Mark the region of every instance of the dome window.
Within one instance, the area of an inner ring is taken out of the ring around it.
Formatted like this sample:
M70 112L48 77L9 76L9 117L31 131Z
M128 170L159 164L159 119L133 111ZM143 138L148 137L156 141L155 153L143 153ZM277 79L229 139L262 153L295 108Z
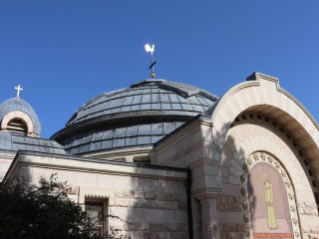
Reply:
M7 131L17 134L21 135L25 135L26 137L27 133L27 127L26 123L21 120L14 118L16 119L13 119L8 123L7 127Z

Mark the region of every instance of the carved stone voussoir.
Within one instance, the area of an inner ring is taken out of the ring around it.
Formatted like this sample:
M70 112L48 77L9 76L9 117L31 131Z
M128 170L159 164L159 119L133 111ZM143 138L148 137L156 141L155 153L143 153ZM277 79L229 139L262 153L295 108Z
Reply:
M242 167L243 171L247 173L248 171L248 167L246 163L244 163Z
M282 170L281 171L281 175L283 178L286 177L286 173Z
M259 161L259 158L257 153L255 153L257 152L253 153L253 157L255 161Z
M244 198L247 194L246 190L243 186L240 191L241 191L242 196L244 196Z
M269 156L266 158L268 158L268 162L271 163L274 161L273 157Z
M288 196L290 200L294 200L294 198L293 194L289 193L288 192Z
M245 232L246 237L249 237L250 235L250 230L251 229L247 228L246 227Z
M247 180L246 179L245 175L241 174L240 177L240 179L242 183L246 183Z
M248 209L248 205L247 201L243 201L242 204L243 209L247 210Z
M244 214L243 217L244 222L247 223L249 222L249 218L247 214Z

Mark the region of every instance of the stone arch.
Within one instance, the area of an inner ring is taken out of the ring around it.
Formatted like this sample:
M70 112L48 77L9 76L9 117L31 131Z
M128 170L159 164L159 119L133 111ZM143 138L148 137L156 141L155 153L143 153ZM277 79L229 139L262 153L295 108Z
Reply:
M276 120L286 128L291 136L295 138L310 164L318 182L319 176L319 164L317 163L319 159L319 126L311 115L300 102L287 92L279 87L278 79L258 73L255 73L246 80L247 81L236 86L229 90L219 101L212 111L212 121L214 125L213 132L214 130L213 139L214 144L222 150L224 146L227 133L231 125L239 115L245 112L252 111L261 112ZM216 160L221 160L221 153L215 152Z
M227 199L232 196L242 198L240 204L223 204L217 206L220 220L221 228L230 223L236 224L237 227L244 227L248 228L246 232L249 236L249 221L247 205L243 204L247 195L247 173L246 175L248 168L247 158L255 152L265 152L276 157L285 171L289 173L292 186L294 190L300 216L300 225L303 229L304 236L311 235L310 229L319 226L317 206L314 198L313 191L309 177L300 160L300 156L295 148L291 144L287 138L283 137L281 133L267 125L249 123L251 124L242 124L236 125L228 130L223 149L221 162L222 166L222 180L223 186L222 193ZM237 218L236 221L231 221L228 216L226 220L222 221L230 210L234 218ZM220 233L228 234L227 230ZM258 154L259 160L261 160L261 156Z
M6 131L9 122L14 119L18 119L22 121L26 124L27 128L27 135L30 136L34 136L33 127L33 123L31 118L25 113L21 111L13 111L4 116L4 117L1 123L1 131Z

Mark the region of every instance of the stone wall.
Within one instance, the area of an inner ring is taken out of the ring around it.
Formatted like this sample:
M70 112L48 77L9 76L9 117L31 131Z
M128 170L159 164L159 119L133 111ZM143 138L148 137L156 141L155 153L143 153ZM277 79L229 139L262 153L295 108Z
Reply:
M7 153L4 149L3 152L0 152L0 183L8 170L12 162L15 155L15 152L11 151L7 151Z
M217 211L226 211L241 212L242 210L242 200L240 196L224 195L217 197Z
M188 226L187 203L187 197L185 193L162 192L145 190L139 191L117 189L114 192L114 198L109 201L109 211L111 215L116 215L124 219L128 211L134 212L135 217L133 221L121 221L118 219L110 219L110 227L115 230L122 231L121 233L129 235L133 238L188 238Z
M202 231L214 228L214 226L210 225L211 220L203 221L207 219L205 216L202 222L202 210L200 202L197 198L198 194L205 192L206 188L220 190L221 186L221 171L220 162L216 162L214 155L217 153L222 153L220 149L216 148L212 140L212 125L209 118L199 118L175 134L170 135L157 145L153 151L152 163L160 165L166 165L184 168L189 167L192 171L192 206L193 224L194 238L203 238Z
M250 228L248 227L244 224L220 224L220 239L243 239L247 238L250 234Z
M250 233L250 228L244 223L220 223L219 225L220 237L222 239L245 239L248 234L249 237ZM246 206L245 206L241 196L223 195L222 195L217 198L217 211L220 212L227 213L231 215L232 212L240 213L245 211Z
M101 201L105 201L108 206L107 213L120 218L108 218L108 227L118 232L122 235L127 235L134 239L162 239L187 239L189 234L187 206L187 194L182 191L186 189L182 186L175 192L151 191L147 190L136 190L105 188L90 188L73 185L69 195L71 199L77 202L81 188L85 193L85 200L88 201L92 200L96 201L100 198ZM196 209L193 211L195 238L201 239L201 215L197 212L200 210L198 200L193 198L192 207ZM155 185L159 183L155 179L150 179ZM103 196L106 192L108 198Z
M98 161L95 159L91 161L88 157L84 162L73 156L62 156L43 154L32 155L27 152L26 153L20 152L15 164L15 174L9 175L8 178L19 177L24 177L32 183L38 183L41 177L50 177L50 175L56 173L59 181L67 181L73 190L69 193L70 198L84 207L86 202L99 202L104 205L104 213L118 218L109 217L106 223L106 228L112 227L114 229L125 235L130 235L132 239L149 238L188 238L188 217L186 187L187 172L184 170L176 170L167 168L142 166L136 167L135 163L124 163L114 162L108 163L103 160ZM200 214L194 214L198 224L200 221ZM197 207L195 199L193 199L194 207ZM51 165L50 169L42 165Z

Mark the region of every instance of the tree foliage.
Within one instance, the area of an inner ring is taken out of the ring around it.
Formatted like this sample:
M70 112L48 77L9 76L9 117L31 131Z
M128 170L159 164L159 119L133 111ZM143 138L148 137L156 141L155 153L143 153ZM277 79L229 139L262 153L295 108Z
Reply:
M70 189L66 182L58 182L55 174L48 180L41 178L38 186L31 186L25 181L20 182L16 181L10 183L6 182L0 183L0 238L13 239L38 239L49 238L56 239L77 239L120 238L124 238L115 232L111 232L102 236L94 235L96 219L91 217L89 212L82 210L81 206L71 200L67 194Z

